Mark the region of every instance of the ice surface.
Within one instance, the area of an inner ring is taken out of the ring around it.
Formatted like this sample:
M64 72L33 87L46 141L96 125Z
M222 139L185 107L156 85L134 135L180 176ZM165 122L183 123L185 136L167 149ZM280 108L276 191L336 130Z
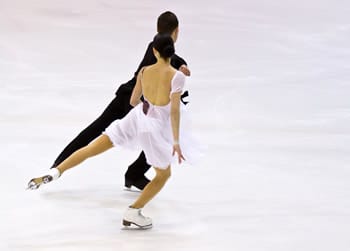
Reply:
M267 0L168 1L162 0L128 1L112 0L43 1L0 0L0 130L1 164L0 251L109 250L208 250L271 251L350 250L350 83L350 2L338 0L281 1ZM173 10L180 18L180 36L176 45L177 53L188 61L192 74L187 83L190 90L190 102L195 129L207 151L202 161L196 166L173 166L171 179L162 192L145 208L144 213L153 218L154 228L147 231L127 231L122 229L121 220L124 210L138 195L123 190L123 173L139 153L115 149L82 164L57 181L37 191L24 191L25 185L31 177L43 174L64 146L104 110L120 84L130 79L142 57L148 43L155 33L155 22L158 15L165 10Z

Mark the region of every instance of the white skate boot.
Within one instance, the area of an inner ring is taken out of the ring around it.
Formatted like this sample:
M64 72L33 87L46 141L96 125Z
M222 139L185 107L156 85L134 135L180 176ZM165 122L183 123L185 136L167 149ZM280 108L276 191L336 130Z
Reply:
M57 168L53 168L49 170L48 174L37 178L34 178L29 181L27 189L31 190L35 190L39 188L42 184L46 184L52 181L58 179L56 178L60 177L60 173L58 169Z
M152 227L152 219L148 217L143 216L141 213L141 209L138 209L129 207L125 213L123 219L123 225L125 226L129 226L132 224L133 224L143 229L153 228Z

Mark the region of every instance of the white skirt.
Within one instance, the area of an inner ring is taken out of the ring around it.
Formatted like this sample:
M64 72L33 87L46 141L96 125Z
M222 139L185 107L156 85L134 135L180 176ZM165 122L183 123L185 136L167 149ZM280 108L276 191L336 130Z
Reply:
M173 148L173 139L169 111L164 112L165 109L170 110L170 106L168 107L151 106L152 111L145 115L142 110L142 102L135 107L122 119L114 121L105 131L104 134L108 136L112 142L114 146L120 146L135 150L141 148L144 152L146 157L147 163L157 168L166 169L169 165L177 160L177 156L172 156ZM198 145L190 134L189 132L189 128L185 128L186 120L184 115L185 111L185 107L181 104L180 143L181 149L186 161L193 164L194 159L199 155ZM151 114L157 114L154 116Z

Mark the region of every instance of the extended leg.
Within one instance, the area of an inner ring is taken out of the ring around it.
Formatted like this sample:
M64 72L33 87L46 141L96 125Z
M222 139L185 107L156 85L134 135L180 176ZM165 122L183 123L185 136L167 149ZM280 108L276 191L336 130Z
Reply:
M76 151L64 161L59 165L55 168L50 169L50 171L46 175L30 180L28 184L28 189L38 189L42 184L46 184L59 177L67 170L74 167L82 162L88 158L99 154L113 147L113 145L108 136L104 135L100 135L97 139L87 146L80 149Z
M64 161L56 167L59 171L61 175L67 170L79 164L88 158L92 157L101 153L113 147L113 145L108 136L107 136L103 134L90 144L76 151Z

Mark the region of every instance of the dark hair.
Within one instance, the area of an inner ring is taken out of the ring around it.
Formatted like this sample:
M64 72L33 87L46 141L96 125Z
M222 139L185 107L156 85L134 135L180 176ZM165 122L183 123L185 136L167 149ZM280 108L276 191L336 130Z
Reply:
M174 44L173 40L170 35L164 34L157 34L154 38L153 43L153 47L159 52L161 57L165 59L170 58L175 52Z
M157 22L157 29L158 33L163 34L170 34L178 27L179 23L177 18L175 14L169 11L166 11L159 16Z

